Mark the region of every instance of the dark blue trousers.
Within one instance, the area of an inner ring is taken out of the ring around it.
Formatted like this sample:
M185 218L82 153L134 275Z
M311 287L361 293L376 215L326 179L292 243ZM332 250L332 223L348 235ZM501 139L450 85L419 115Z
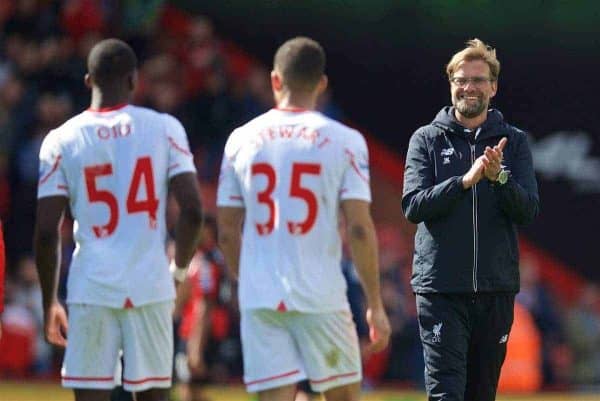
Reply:
M501 367L505 359L507 342L513 320L515 293L442 294L438 293L416 294L416 299L420 333L425 362L425 384L429 401L495 401L496 393Z

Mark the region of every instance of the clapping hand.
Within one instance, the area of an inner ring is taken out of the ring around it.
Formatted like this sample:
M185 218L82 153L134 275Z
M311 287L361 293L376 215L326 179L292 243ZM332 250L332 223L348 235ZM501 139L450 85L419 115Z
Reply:
M477 158L467 173L463 177L462 182L465 189L469 188L476 184L484 177L492 181L496 181L501 170L503 157L503 150L507 142L507 138L503 137L493 148L487 146L484 151L484 154Z
M485 158L483 162L485 166L484 170L484 174L487 179L491 181L496 181L500 172L502 168L503 154L503 150L507 142L507 138L505 137L500 140L498 144L492 148L486 146L484 153Z

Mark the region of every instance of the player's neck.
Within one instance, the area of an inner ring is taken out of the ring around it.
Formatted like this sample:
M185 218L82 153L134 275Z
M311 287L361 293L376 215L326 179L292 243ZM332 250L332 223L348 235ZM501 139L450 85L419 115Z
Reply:
M277 100L277 109L293 109L312 110L316 109L316 96L310 95L298 95L294 96L291 94L286 94Z
M114 107L119 105L126 104L130 102L130 97L129 93L126 94L122 93L106 94L99 91L93 91L91 99L90 108L94 110Z

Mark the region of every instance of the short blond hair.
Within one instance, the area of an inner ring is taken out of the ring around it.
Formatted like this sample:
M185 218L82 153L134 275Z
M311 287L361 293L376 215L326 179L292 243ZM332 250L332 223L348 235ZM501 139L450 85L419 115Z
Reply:
M496 57L496 50L479 39L475 38L466 42L467 47L453 55L446 67L446 72L450 80L452 78L454 73L460 64L465 61L481 60L487 63L489 67L491 77L494 81L498 80L500 69L500 64Z

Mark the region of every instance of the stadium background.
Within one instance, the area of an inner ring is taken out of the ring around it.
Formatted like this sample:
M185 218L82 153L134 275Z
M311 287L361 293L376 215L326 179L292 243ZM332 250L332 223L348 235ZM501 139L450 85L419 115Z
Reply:
M529 131L542 200L542 213L534 224L523 229L523 289L519 297L522 342L510 344L508 349L540 352L512 352L517 369L530 371L528 383L509 381L508 389L598 391L600 384L600 300L595 250L600 185L599 134L595 117L596 92L600 87L599 62L600 6L594 2L443 1L413 2L340 0L289 2L231 0L227 2L48 0L0 1L0 216L5 224L8 258L7 309L3 317L5 332L15 331L18 342L7 344L8 334L0 345L0 378L55 378L60 352L43 345L40 334L39 294L30 253L37 175L37 150L44 135L71 115L86 108L90 97L82 85L87 49L102 36L116 35L131 42L140 57L141 83L134 102L174 114L184 122L195 153L206 206L214 212L214 186L222 145L230 129L272 106L268 74L273 52L282 41L299 33L319 39L328 53L328 72L332 89L322 104L323 111L361 129L369 138L373 171L374 213L378 224L384 292L395 331L394 342L388 354L368 363L369 385L388 384L420 388L422 369L414 319L413 299L407 284L414 228L402 219L399 203L401 191L403 157L411 132L428 121L450 100L443 64L470 37L478 37L496 47L502 66L498 95L493 102L511 123ZM231 364L214 380L239 382L234 329L224 355L231 358Z

